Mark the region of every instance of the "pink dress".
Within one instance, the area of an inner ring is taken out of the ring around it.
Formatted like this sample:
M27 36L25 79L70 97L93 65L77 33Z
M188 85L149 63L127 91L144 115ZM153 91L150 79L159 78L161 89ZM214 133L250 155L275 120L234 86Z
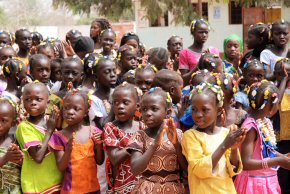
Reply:
M179 69L185 69L190 71L194 69L198 66L198 63L202 53L195 52L187 48L182 50L181 49L179 56ZM218 49L213 47L209 47L209 49L210 53L214 54L219 55L219 51Z
M252 170L246 170L242 171L242 173L237 176L234 183L238 194L279 194L281 193L280 187L278 181L277 173L277 169L269 168L268 169ZM249 117L244 122L242 126L242 128L247 128L245 129L249 130L253 127L257 132L258 136L254 147L254 151L252 157L252 159L261 160L263 159L262 150L263 145L262 144L262 135L256 122L254 119Z

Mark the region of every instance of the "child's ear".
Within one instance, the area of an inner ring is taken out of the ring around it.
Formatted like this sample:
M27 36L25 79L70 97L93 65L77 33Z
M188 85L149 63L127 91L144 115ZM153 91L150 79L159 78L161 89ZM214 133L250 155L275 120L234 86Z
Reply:
M170 96L174 95L175 91L175 87L171 86L169 89L169 92Z
M170 118L172 114L172 109L170 108L168 108L166 112L166 118Z
M138 102L137 101L136 106L136 107L139 112L140 107L140 103Z
M224 108L222 107L218 107L218 115L222 115L220 114L224 113Z

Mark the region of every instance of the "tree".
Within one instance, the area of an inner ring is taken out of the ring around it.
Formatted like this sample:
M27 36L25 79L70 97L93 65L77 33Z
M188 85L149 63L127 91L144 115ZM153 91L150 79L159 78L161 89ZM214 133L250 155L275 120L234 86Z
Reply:
M92 9L97 10L100 16L104 16L113 21L118 21L124 14L129 12L133 14L133 2L137 0L53 0L54 7L64 6L71 10L75 13L85 13L89 15ZM192 18L200 17L201 13L201 0L198 0L198 10L196 10L197 14L192 8L190 0L140 0L141 4L141 7L145 9L146 13L146 17L151 20L155 20L155 19L169 11L172 12L175 17L175 23L189 24ZM290 0L235 0L237 4L245 6L268 6L274 3L282 3L283 5L290 6ZM223 2L227 3L231 0L223 0ZM218 2L221 0L216 0L214 1Z

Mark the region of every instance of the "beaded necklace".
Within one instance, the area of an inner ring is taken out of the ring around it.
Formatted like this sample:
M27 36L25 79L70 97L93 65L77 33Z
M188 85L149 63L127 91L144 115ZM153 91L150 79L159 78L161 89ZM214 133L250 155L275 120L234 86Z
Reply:
M264 118L262 119L257 119L256 121L258 125L260 132L261 130L262 136L262 137L265 143L267 143L271 146L275 148L276 146L276 139L273 127L270 125L269 121L268 121Z

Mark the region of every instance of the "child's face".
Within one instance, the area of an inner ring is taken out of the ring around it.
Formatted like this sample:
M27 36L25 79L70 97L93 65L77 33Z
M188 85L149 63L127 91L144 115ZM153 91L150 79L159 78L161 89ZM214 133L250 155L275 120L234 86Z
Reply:
M249 31L248 34L247 45L248 49L254 49L260 45L261 43L261 38L257 37L254 33L254 32Z
M282 69L282 67L280 68L279 69L274 71L274 74L276 78L276 80L280 82L285 76L284 69ZM286 62L283 63L283 64L287 73L288 73L289 76L290 73L290 63Z
M63 106L63 116L64 120L69 126L77 124L82 122L85 117L86 117L88 112L88 108L84 101L83 97L82 97L78 95L72 95L70 96L65 98Z
M127 39L126 45L132 46L136 51L137 53L139 49L139 45L137 41L138 40L133 39L129 39L128 41Z
M48 83L50 79L51 71L50 61L46 59L42 59L38 61L33 62L36 63L31 71L31 74L35 81L36 80L37 80L45 84L47 84Z
M1 49L0 50L0 63L1 65L6 63L7 61L13 57L17 56L16 55L15 51L11 48L3 48Z
M135 112L137 109L137 103L136 94L133 94L131 90L127 89L128 90L122 90L120 89L114 92L112 97L113 99L113 107L114 113L118 120L122 122L128 121L133 119Z
M126 72L132 69L136 69L136 68L138 64L137 63L137 55L136 50L129 50L123 53L124 57L123 55L121 59L122 68L123 72Z
M96 37L100 34L101 28L100 24L98 22L94 22L91 24L90 31L90 37L94 39Z
M53 82L57 81L61 81L62 79L61 71L61 67L60 63L51 63L51 75L50 77Z
M107 61L103 61L99 64L99 68L97 74L97 82L101 85L107 87L114 87L116 83L117 77L116 70L116 66L114 62L110 60L105 60Z
M13 110L13 106L8 103L1 103L0 106L0 137L2 137L8 133L10 129L14 124L14 120L16 115L15 114L15 110Z
M143 120L145 124L148 128L155 128L161 126L168 113L166 106L166 101L159 95L147 95L146 97L142 99L141 103L141 107L140 110Z
M179 37L175 37L171 39L170 42L168 49L172 56L173 55L178 54L179 56L179 52L183 49L183 42L181 38Z
M112 31L108 31L104 33L101 38L101 41L103 49L105 52L109 52L113 49L116 39L115 35Z
M279 47L286 46L284 45L288 44L289 38L289 27L285 24L276 26L275 27L273 30L273 32L272 36L274 44Z
M208 25L207 25L203 23L202 23L198 25L197 26L195 30L194 31L194 35L193 33L194 39L194 40L198 42L199 43L203 44L207 41L208 37L209 31Z
M51 60L55 59L55 55L54 50L48 47L40 49L39 49L38 53L40 54L44 54L45 55Z
M20 49L29 50L31 48L32 44L32 40L31 33L28 31L22 31L22 32L19 37L20 38L16 40L16 42L18 45Z
M197 94L192 97L192 117L195 123L199 128L203 129L208 127L215 123L216 119L217 119L218 109L216 99L214 96L214 94L202 93L201 94Z
M237 58L238 56L239 58L240 52L240 45L238 41L236 40L231 40L227 43L226 47L226 51L225 51L227 55L228 59L232 60Z
M9 45L11 45L11 41L9 36L8 35L4 33L0 33L0 46Z
M265 72L262 66L258 65L251 65L247 70L245 74L245 79L247 83L248 86L250 86L254 83L259 82L263 80L265 75Z
M150 89L153 82L154 77L155 75L153 71L145 70L141 71L137 71L135 77L135 85L139 87L142 90L143 94L147 92Z
M62 82L67 86L69 82L72 82L75 88L77 88L81 82L83 78L83 73L84 75L82 64L80 64L76 62L72 61L69 61L67 62L61 66Z
M44 113L47 107L48 99L48 92L46 87L42 85L34 84L36 85L32 85L27 88L26 89L23 94L23 101L25 110L32 116L38 116Z
M173 104L176 104L180 102L182 97L182 96L183 80L180 80L179 83L174 85L174 87L172 87L172 91L174 92L171 92L171 95Z

